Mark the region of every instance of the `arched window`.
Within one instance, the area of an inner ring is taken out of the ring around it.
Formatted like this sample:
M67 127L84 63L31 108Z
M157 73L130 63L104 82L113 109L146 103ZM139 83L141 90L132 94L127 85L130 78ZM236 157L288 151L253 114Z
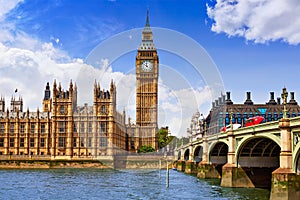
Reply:
M223 114L221 111L219 114L219 128L222 128L223 126Z
M238 124L242 124L242 118L240 113L238 111L237 114L237 122Z
M278 116L276 112L274 112L274 121L277 121L278 120Z
M60 114L64 114L65 113L65 109L64 106L60 106Z
M243 119L244 125L248 117L247 114L247 112L244 112L243 117Z
M106 113L106 106L104 105L101 106L101 111L102 113Z
M268 116L268 122L272 121L272 115L269 111Z
M236 116L233 112L232 117L232 122L233 124L236 123Z
M230 121L229 114L230 113L226 112L225 125L226 126L230 124Z
M251 112L250 111L249 118L253 117L253 113Z

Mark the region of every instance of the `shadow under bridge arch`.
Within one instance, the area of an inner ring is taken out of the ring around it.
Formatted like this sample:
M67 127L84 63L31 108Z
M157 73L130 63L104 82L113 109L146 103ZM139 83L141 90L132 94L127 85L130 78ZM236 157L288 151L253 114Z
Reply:
M186 161L190 160L189 159L190 150L188 149L186 149L184 153L184 160Z
M195 148L193 156L194 156L194 161L197 162L197 163L202 161L203 150L202 146L198 145L200 146L198 146Z
M248 140L243 143L237 151L238 152L237 157L237 163L243 170L247 175L250 180L255 187L266 188L270 188L271 184L272 172L279 167L279 157L281 148L277 143L272 140L268 138L262 137L255 137Z
M209 152L209 161L215 168L219 174L219 177L221 177L222 173L222 169L223 165L227 163L228 146L226 143L222 142L216 142L218 143L214 144Z

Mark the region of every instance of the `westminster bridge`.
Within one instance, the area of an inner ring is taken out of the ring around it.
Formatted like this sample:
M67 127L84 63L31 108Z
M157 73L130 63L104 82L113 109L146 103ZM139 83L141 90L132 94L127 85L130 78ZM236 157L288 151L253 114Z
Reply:
M270 199L300 199L300 116L293 118L283 118L274 122L270 122L234 130L232 128L228 131L210 135L206 135L204 130L204 136L196 141L192 141L185 145L178 147L175 151L175 157L177 160L177 170L192 174L196 174L200 178L221 178L221 186L226 187L258 187L271 189Z

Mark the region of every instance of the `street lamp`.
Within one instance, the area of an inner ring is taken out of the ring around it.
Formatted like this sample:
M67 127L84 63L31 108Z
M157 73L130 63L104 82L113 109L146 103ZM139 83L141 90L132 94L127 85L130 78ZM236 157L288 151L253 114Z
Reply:
M281 96L283 100L283 118L287 118L287 111L286 107L287 101L288 93L285 87L282 89L282 93Z

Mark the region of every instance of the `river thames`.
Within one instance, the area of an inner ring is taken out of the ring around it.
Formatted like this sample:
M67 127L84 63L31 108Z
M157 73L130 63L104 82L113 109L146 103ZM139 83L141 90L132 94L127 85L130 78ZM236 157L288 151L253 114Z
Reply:
M201 180L194 176L171 170L169 173L169 188L166 190L166 170L161 170L161 174L158 170L111 170L89 169L49 169L45 170L0 170L0 199L115 199L161 199L217 199L257 199L261 200L265 199L269 199L269 191L262 189L243 189L223 188L219 186L219 180Z

